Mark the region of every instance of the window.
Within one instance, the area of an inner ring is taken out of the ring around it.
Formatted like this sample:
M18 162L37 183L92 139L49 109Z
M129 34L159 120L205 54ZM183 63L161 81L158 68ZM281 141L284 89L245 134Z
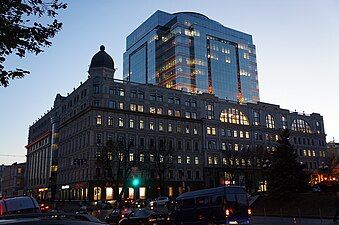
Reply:
M156 129L155 128L154 125L154 122L152 120L149 125L149 129L152 130Z
M191 118L191 113L189 112L185 112L185 118Z
M185 101L185 106L190 106L190 101L188 100Z
M100 105L100 101L98 100L96 100L93 102L94 106L99 107Z
M134 128L134 119L130 119L129 124L129 128Z
M177 126L177 133L181 133L181 125L179 123Z
M136 111L137 109L137 105L135 104L130 104L130 110L132 111Z
M200 179L200 172L198 171L196 171L196 179Z
M259 112L254 112L254 125L260 125L260 116Z
M140 99L144 99L144 93L140 91L138 93L138 98Z
M151 94L150 96L150 100L153 101L157 100L156 99L156 95L155 94Z
M177 161L178 164L181 164L182 162L182 157L180 156L178 156Z
M123 102L119 102L119 109L124 109L124 103Z
M136 91L131 91L130 96L132 98L136 98L137 94Z
M179 110L175 110L175 115L176 117L180 117L180 111Z
M244 137L244 135L243 131L239 131L239 137L242 138Z
M216 155L214 158L214 165L218 165L218 157Z
M144 154L140 154L140 162L144 162L145 158Z
M245 138L248 139L250 138L250 135L248 131L246 131L245 134Z
M134 155L135 154L131 153L129 155L129 160L130 162L134 161Z
M102 123L102 119L101 115L97 115L96 119L96 123L97 125L101 125Z
M162 114L163 113L163 109L160 107L158 108L157 109L157 114Z
M116 108L116 102L111 100L110 99L108 107L111 108Z
M174 98L173 97L169 97L168 99L168 103L173 104L174 102Z
M208 156L208 163L209 165L213 164L213 161L211 156Z
M192 119L197 119L197 113L196 112L192 112L191 115Z
M154 155L152 154L150 154L150 161L153 162L154 162Z
M247 125L249 125L249 121L247 116L241 111L237 109L231 108L227 109L225 109L221 111L220 118L221 122L236 124Z
M124 122L123 118L119 118L119 127L124 127Z
M233 135L236 139L238 137L238 133L237 130L234 130Z
M189 125L186 125L185 129L185 133L188 134L190 133Z
M224 142L222 142L222 150L227 150L226 143Z
M267 128L274 129L275 128L275 124L274 119L272 115L268 114L266 117L266 126Z
M180 98L175 98L175 104L180 105Z
M207 104L206 107L207 115L207 119L214 119L214 105L211 104Z
M145 126L144 122L145 121L141 120L139 122L139 129L142 129L143 130Z
M114 121L113 117L109 116L108 119L108 124L109 126L113 126L114 125Z
M94 87L93 85L94 90L94 94L96 94L100 93L100 89L99 85L95 85Z
M172 109L168 109L168 114L169 116L173 116L174 114L173 115L173 110Z
M191 164L191 161L189 156L186 157L186 162L187 164Z
M238 151L239 150L239 146L236 142L236 144L234 144L234 151Z
M196 101L192 101L191 103L191 107L196 107Z
M162 122L160 122L159 125L159 131L164 131L164 127Z
M150 107L150 113L155 114L156 112L156 108L154 107Z
M102 142L102 135L101 134L97 134L96 141L97 144L101 144Z
M196 136L198 133L198 131L196 125L193 130L193 132Z
M144 110L144 106L142 105L138 105L138 112L143 112Z
M170 122L168 125L168 132L172 132L172 128L173 130L172 125Z
M285 116L283 116L281 117L282 121L282 127L283 129L287 129L287 120Z
M199 163L199 157L197 155L194 160L195 165L198 165Z
M309 123L301 119L295 119L294 121L293 119L292 126L292 130L305 133L313 133L311 132L311 128L309 124Z
M120 96L124 96L125 94L125 93L124 89L120 88L119 90L118 88L118 95Z
M162 95L158 95L157 97L157 101L162 102L163 102L163 96Z

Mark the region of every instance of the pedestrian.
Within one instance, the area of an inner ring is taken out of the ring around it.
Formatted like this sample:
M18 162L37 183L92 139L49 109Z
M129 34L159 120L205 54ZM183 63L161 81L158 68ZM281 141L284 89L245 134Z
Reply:
M335 206L335 210L336 210L333 220L334 222L338 222L337 221L339 214L339 191L336 192Z

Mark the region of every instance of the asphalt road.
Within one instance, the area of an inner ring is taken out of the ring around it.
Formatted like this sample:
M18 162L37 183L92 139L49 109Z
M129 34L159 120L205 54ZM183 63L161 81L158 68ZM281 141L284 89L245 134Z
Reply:
M297 218L296 217L295 222L293 218L283 217L263 217L256 216L252 217L251 225L339 225L339 222L335 223L333 221L329 219L325 219L321 220L322 219L300 218L302 219Z

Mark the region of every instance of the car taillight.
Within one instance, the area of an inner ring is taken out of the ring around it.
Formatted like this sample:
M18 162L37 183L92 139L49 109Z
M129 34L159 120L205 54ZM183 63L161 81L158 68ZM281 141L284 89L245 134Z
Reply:
M154 218L150 217L149 220L149 222L155 222L156 220L156 218Z
M252 213L251 209L248 209L248 214L251 215Z
M230 210L228 209L226 209L225 214L226 212L226 216L227 218L230 214Z

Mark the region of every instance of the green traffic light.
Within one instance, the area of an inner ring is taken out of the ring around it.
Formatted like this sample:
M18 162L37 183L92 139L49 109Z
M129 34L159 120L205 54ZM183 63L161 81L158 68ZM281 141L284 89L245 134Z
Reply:
M132 185L135 187L139 186L140 182L141 181L137 178L134 178L132 181Z

